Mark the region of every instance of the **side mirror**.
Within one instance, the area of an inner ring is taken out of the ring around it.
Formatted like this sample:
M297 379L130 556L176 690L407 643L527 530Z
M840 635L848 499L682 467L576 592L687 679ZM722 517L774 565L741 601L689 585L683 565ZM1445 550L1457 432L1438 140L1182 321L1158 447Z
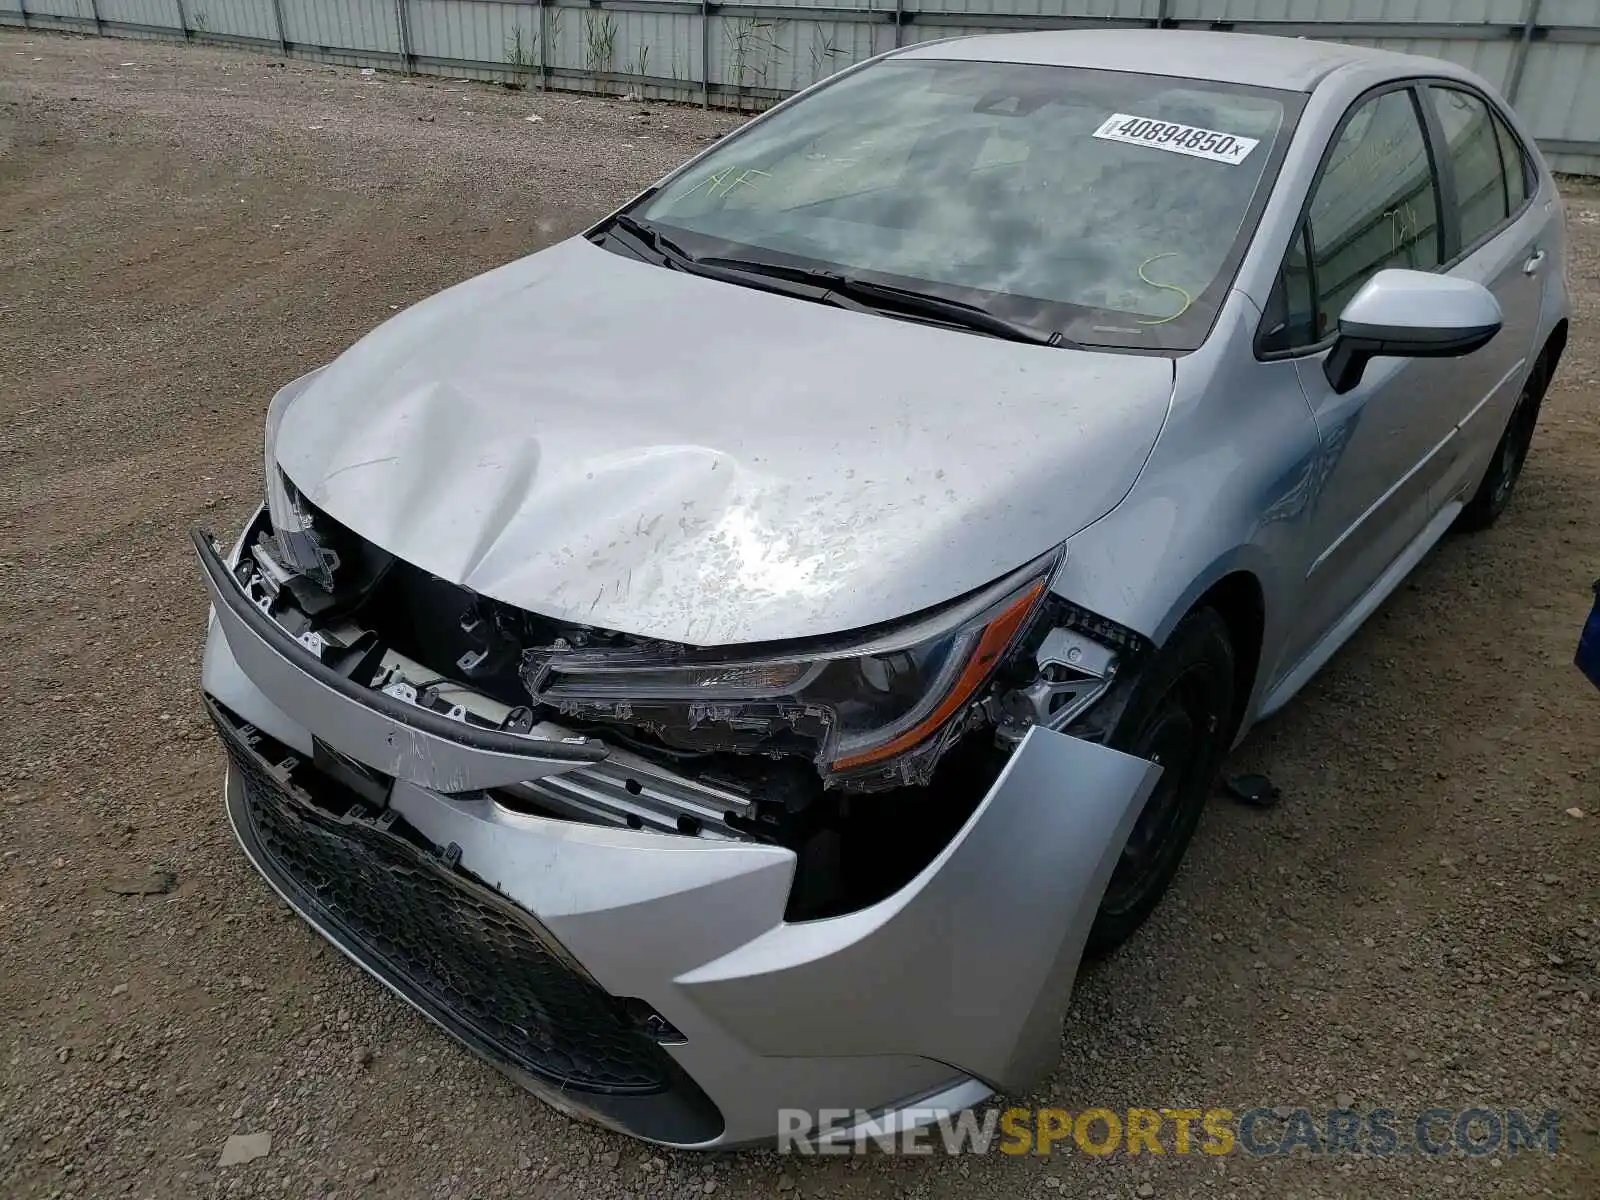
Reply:
M1386 269L1373 276L1348 304L1339 317L1337 338L1323 368L1334 393L1345 394L1359 385L1369 360L1382 356L1419 358L1465 356L1485 346L1503 327L1503 313L1493 293L1478 283L1442 275L1403 269Z

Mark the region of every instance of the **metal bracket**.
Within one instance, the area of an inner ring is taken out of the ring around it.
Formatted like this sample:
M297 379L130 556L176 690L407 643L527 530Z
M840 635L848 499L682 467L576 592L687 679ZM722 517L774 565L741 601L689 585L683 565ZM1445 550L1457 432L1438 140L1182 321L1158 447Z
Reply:
M1114 650L1076 631L1057 627L1048 633L1035 655L1040 670L1032 683L993 700L997 741L1003 746L1016 746L1036 724L1059 732L1106 694L1115 679L1119 660Z

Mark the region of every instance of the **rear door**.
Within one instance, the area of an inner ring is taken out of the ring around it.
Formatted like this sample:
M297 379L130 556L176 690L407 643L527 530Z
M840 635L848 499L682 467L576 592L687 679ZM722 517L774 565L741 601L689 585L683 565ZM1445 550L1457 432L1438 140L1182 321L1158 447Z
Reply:
M1441 371L1464 408L1458 433L1441 454L1435 498L1441 505L1475 488L1513 408L1536 352L1544 271L1554 268L1554 249L1541 243L1547 223L1531 202L1535 190L1526 153L1490 99L1460 84L1437 82L1421 89L1440 171L1447 216L1447 271L1487 286L1497 297L1505 319L1502 331L1486 348L1466 358L1440 363Z

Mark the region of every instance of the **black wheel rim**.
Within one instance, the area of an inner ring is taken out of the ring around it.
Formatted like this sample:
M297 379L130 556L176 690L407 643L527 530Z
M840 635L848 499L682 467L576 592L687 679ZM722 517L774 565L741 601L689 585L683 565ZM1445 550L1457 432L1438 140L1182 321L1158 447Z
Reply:
M1136 906L1147 891L1163 876L1183 844L1182 827L1197 820L1216 759L1222 714L1215 708L1209 670L1198 665L1178 679L1154 709L1126 751L1159 764L1164 770L1134 825L1116 865L1101 906L1102 913L1117 915Z

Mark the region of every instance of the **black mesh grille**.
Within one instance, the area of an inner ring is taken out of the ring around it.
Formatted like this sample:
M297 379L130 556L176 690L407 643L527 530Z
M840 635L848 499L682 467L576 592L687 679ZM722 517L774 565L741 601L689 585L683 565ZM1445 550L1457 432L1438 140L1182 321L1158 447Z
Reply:
M340 932L360 959L406 992L447 1013L466 1035L505 1060L566 1089L612 1094L644 1094L665 1090L672 1072L665 1052L631 1023L620 1003L564 959L562 952L521 910L448 861L391 809L377 814L314 768L296 762L284 750L272 765L259 751L266 738L214 711L223 740L245 786L245 807L258 848L269 860L276 881Z

